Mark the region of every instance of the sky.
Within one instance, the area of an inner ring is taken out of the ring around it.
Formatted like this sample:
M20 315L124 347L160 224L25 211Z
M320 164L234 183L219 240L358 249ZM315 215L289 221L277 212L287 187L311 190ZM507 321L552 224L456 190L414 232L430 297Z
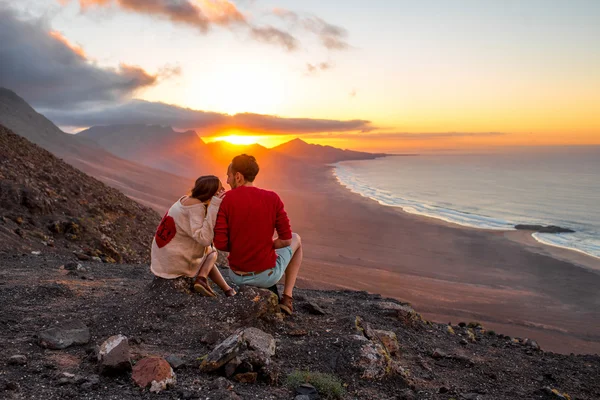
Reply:
M110 123L156 123L197 131L206 141L233 136L232 141L255 142L270 146L297 136L309 142L361 150L393 152L485 148L501 146L582 145L600 144L600 1L528 0L382 1L194 0L0 0L0 85L15 91L66 131Z

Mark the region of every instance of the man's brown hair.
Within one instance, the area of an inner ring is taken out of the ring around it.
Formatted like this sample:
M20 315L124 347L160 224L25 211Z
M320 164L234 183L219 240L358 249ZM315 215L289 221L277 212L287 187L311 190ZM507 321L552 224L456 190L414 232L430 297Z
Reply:
M241 154L233 158L231 165L232 172L234 173L238 172L242 174L245 180L249 182L254 182L255 178L259 171L259 166L254 156L249 155L245 154Z

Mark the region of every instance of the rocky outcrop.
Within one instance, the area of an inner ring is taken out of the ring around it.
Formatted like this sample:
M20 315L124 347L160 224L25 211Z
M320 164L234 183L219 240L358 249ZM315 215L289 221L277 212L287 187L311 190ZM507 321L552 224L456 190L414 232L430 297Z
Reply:
M554 234L559 233L574 233L575 231L570 229L552 225L549 226L537 225L517 224L519 225L515 225L515 229L520 230L526 230L533 231L541 233L550 233Z
M50 153L0 125L0 250L21 248L29 250L64 251L90 257L98 257L107 262L118 262L137 263L149 260L151 242L160 218L156 212L133 201L115 189L111 188L67 164Z

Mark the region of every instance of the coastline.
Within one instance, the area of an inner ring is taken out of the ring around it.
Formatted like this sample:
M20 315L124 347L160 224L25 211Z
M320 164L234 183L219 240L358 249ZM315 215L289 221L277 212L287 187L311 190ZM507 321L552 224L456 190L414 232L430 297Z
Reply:
M531 337L539 341L544 349L564 353L600 353L600 329L594 321L600 320L600 297L596 292L600 284L599 261L583 254L538 243L527 231L485 230L463 226L424 216L408 213L399 208L384 206L373 200L351 191L337 181L330 166L312 170L289 186L277 188L285 203L295 231L301 234L305 247L305 260L300 273L301 286L310 287L365 290L412 303L424 317L439 322L479 321L489 329L512 336Z

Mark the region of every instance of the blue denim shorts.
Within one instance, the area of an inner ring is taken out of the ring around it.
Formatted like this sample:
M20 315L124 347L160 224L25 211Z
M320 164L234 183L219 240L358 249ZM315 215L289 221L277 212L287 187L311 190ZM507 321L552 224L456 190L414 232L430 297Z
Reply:
M256 275L249 275L241 276L236 274L231 270L228 271L229 277L234 284L238 286L246 285L264 288L268 288L278 283L284 274L292 258L293 254L291 246L288 246L283 248L275 250L277 256L275 268L270 269L262 272Z

